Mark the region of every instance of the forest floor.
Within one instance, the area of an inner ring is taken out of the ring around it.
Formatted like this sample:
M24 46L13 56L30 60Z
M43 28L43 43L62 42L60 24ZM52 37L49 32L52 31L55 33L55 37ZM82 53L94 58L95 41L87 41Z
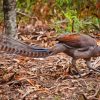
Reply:
M71 57L68 56L62 53L52 56L45 58L40 58L36 59L27 57L23 57L16 55L7 54L4 52L0 52L0 100L100 100L100 73L94 72L94 71L90 74L85 76L81 78L76 78L69 74L68 71L68 70L71 65ZM22 41L33 44L35 43L44 47L48 47L53 45L55 42L54 40L50 40L50 33L47 37L47 33L46 36L40 37L40 35L37 35L36 41L32 36L30 41L30 35L28 39L27 40L26 36L22 35L21 36ZM88 70L84 61L85 60L78 60L77 65L78 68L80 72L86 73ZM99 66L100 68L100 61L96 63L97 60L98 59L100 59L100 58L97 58L96 60L93 60L93 64L97 64L94 66Z

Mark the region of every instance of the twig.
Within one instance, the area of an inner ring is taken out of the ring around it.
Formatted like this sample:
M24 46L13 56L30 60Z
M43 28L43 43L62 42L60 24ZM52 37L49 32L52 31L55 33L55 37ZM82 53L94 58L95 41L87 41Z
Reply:
M98 84L97 87L95 90L96 91L94 95L87 97L88 99L89 100L93 99L91 100L95 99L93 98L98 99L96 97L98 93L100 90L100 88Z
M36 17L32 17L28 14L18 11L17 12L18 14L28 17L32 19L34 19L38 20L38 18Z

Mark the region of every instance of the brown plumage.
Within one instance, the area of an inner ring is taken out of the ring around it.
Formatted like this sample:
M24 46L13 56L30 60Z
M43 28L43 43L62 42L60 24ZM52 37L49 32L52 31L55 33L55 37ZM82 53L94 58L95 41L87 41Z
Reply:
M58 39L59 43L63 43L71 47L76 48L81 48L89 46L93 46L97 45L96 40L87 35L83 34L74 34L66 35L68 34L64 35L66 34L62 35L58 37L57 36L57 41Z
M52 52L51 55L54 55L58 53L63 52L68 55L72 57L72 67L74 67L77 71L78 73L78 69L76 67L76 60L80 58L84 59L85 60L86 60L87 67L90 69L100 72L100 71L97 70L91 67L91 63L90 61L91 57L96 57L100 56L100 46L97 45L96 40L89 36L84 34L69 34L71 35L63 34L65 35L58 36L57 39L58 43L53 47L51 49Z

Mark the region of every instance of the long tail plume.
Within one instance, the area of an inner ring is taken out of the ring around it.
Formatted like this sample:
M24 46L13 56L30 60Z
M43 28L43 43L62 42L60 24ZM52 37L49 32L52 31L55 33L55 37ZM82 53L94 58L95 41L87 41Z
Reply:
M20 55L25 56L37 58L41 58L49 56L49 54L50 50L45 48L35 47L37 46L31 46L20 41L14 39L10 37L2 36L0 38L0 50L3 51L8 52L6 53L11 53Z

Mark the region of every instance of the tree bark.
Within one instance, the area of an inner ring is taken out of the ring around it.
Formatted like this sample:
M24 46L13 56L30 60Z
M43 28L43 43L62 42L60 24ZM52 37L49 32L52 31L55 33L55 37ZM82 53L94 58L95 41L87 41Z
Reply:
M17 30L16 32L17 28L16 30L16 0L3 0L3 4L4 18L5 30L4 34L7 35L14 36L15 38L16 34Z

